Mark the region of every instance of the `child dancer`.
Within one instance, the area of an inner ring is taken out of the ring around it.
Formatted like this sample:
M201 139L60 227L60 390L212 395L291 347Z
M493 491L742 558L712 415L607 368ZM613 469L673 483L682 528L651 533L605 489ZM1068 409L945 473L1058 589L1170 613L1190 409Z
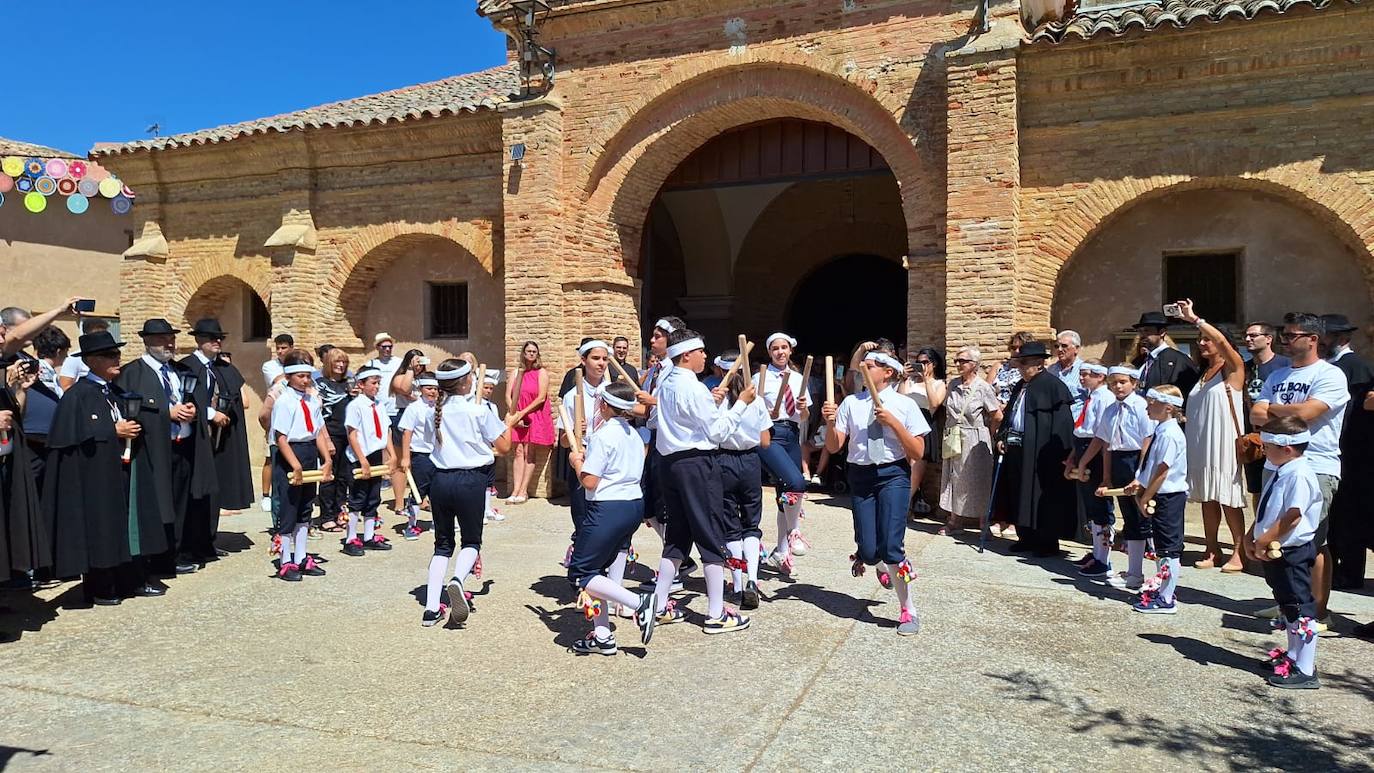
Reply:
M649 644L656 621L653 593L634 593L622 587L621 578L601 574L619 561L623 578L624 546L644 518L640 484L645 457L643 440L629 422L637 407L634 388L624 382L606 385L593 399L599 424L588 439L585 453L574 447L568 459L586 496L586 512L576 533L573 550L567 561L569 579L585 594L584 605L595 626L591 633L571 646L576 654L614 655L619 649L609 626L609 605L633 608L633 618L640 631L642 644Z
M610 345L600 340L592 339L583 343L578 350L584 374L582 380L582 416L577 416L577 384L560 396L560 414L556 423L561 432L560 442L562 446L578 452L584 449L572 448L573 428L566 425L568 421L578 422L578 435L585 439L595 428L600 418L596 411L596 395L604 383L610 355ZM566 481L569 493L572 524L572 535L562 565L566 567L571 559L579 530L586 517L586 491L579 481L579 474L569 465Z
M793 568L792 555L805 556L809 545L799 531L800 519L806 484L801 475L801 447L799 430L809 414L807 386L802 382L802 375L792 367L791 358L798 341L785 333L776 332L766 339L769 363L764 381L764 401L772 419L771 444L759 451L760 458L775 479L777 490L777 506L778 542L768 562L783 575L791 575Z
M418 513L423 502L427 499L435 468L430 458L434 446L433 407L439 396L438 383L433 372L421 372L414 382L419 391L420 399L408 405L401 417L399 427L402 433L401 468L414 480L417 491L413 492L416 501L411 502L407 508L408 524L403 533L404 538L409 541L417 540L422 532L417 523Z
M489 369L485 371L482 385L481 396L481 405L499 419L499 410L493 399L496 387L499 383L502 371L498 369ZM497 497L495 470L495 464L490 470L484 509L484 520L492 522L501 522L507 519L494 504Z
M1244 550L1250 558L1261 563L1266 581L1280 607L1281 615L1276 624L1286 628L1288 649L1274 648L1266 661L1276 671L1267 681L1273 686L1285 689L1317 689L1321 685L1315 672L1316 628L1316 603L1312 591L1312 571L1317 551L1313 539L1321 520L1323 500L1319 483L1304 455L1311 438L1309 427L1300 417L1290 416L1272 420L1260 429L1266 460L1275 470L1261 495L1255 526L1244 535Z
M1076 473L1081 479L1085 473L1087 466L1098 453L1104 453L1102 484L1097 491L1125 485L1134 479L1142 451L1146 449L1155 427L1155 422L1148 417L1145 399L1136 392L1139 373L1128 364L1108 368L1107 386L1115 399L1100 416L1093 441L1077 462ZM1118 497L1116 501L1122 513L1128 557L1128 569L1124 577L1109 575L1108 583L1115 587L1137 590L1143 583L1143 566L1146 543L1151 538L1150 523L1143 519L1135 497Z
M908 585L916 576L904 552L907 507L910 497L910 460L923 457L925 435L931 430L914 400L897 392L895 386L904 371L902 363L886 351L870 351L859 366L868 369L882 407L876 407L874 395L867 390L846 397L839 406L827 401L822 409L827 431L827 447L833 455L849 440L848 473L856 548L852 573L861 577L866 566L877 566L880 572L889 574L901 607L897 634L907 636L920 632L919 614Z
M1077 562L1080 574L1086 577L1106 577L1111 574L1110 553L1114 538L1115 515L1112 499L1096 496L1097 489L1103 486L1103 455L1098 454L1086 462L1087 480L1079 479L1076 486L1082 508L1091 530L1093 548ZM1084 362L1079 371L1080 383L1087 392L1083 406L1074 418L1074 450L1065 461L1066 472L1072 476L1080 458L1084 457L1095 435L1103 413L1112 404L1114 397L1106 385L1108 369L1096 358Z
M722 441L719 460L723 481L727 545L733 577L733 591L738 596L741 609L749 610L758 609L760 597L757 581L762 533L760 527L762 508L762 470L761 451L770 447L772 423L762 400L756 400L747 406L736 430ZM729 404L734 405L749 381L748 372L741 370L736 372L726 385ZM724 352L714 363L723 372L728 372L739 355L738 350Z
M382 478L371 477L373 465L385 464L392 471L395 466L395 449L391 440L390 426L385 418L385 410L378 397L381 387L382 373L375 368L366 367L356 375L360 394L350 402L345 414L345 425L348 436L347 460L359 465L352 477L349 494L349 524L342 553L351 556L362 556L365 550L389 550L393 548L376 529L378 509L381 503ZM364 530L360 540L357 529L361 518Z
M286 388L273 402L269 431L277 450L272 477L281 559L278 575L283 581L300 582L302 575L322 576L326 573L307 552L308 528L318 484L303 484L303 470L319 467L323 472L323 482L331 481L332 458L319 402L308 390L312 381L313 365L293 351L283 362Z
M473 379L473 369L466 361L447 358L435 373L440 394L433 409L434 449L430 457L436 469L429 493L434 522L435 550L428 569L426 604L421 625L432 626L442 619L446 610L440 603L440 594L448 565L460 537L461 543L449 588L449 600L453 606L448 625L456 628L465 623L471 611L462 584L478 561L482 540L484 494L495 454L505 454L511 450L509 427L490 412L476 405L467 395Z
M1184 541L1184 517L1188 491L1186 438L1179 424L1183 419L1183 395L1174 385L1160 385L1146 392L1149 418L1157 423L1138 475L1125 490L1144 504L1154 540L1158 574L1146 581L1133 610L1149 614L1174 614L1176 610L1175 595L1181 566L1180 562ZM1153 500L1154 514L1148 514L1148 505Z
M663 553L656 582L657 610L675 621L681 613L668 607L668 597L679 568L695 542L704 567L708 601L708 610L704 633L719 634L745 630L751 621L724 604L724 568L728 552L725 547L724 496L717 451L721 442L736 430L745 409L756 399L752 383L741 392L733 408L721 409L722 387L714 394L696 379L706 364L704 342L696 332L683 329L670 333L666 354L673 364L658 387L656 447L661 455L660 480L668 516Z

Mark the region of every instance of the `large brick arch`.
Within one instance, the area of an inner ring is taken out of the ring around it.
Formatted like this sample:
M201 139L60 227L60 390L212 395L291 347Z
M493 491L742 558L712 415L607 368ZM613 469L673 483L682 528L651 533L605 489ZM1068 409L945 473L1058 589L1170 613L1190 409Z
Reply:
M1258 192L1281 200L1315 216L1358 255L1369 293L1374 300L1374 199L1356 183L1342 176L1322 174L1307 163L1241 176L1198 176L1176 175L1097 181L1080 192L1073 206L1061 208L1052 225L1037 237L1030 261L1054 270L1053 294L1057 295L1064 274L1080 250L1127 211L1140 204L1180 192L1203 190L1228 190ZM1043 305L1028 304L1029 321L1047 329L1055 298L1050 294Z
M882 153L901 187L909 246L914 252L929 240L929 225L939 208L935 201L940 177L927 169L897 117L903 108L884 105L873 94L877 85L864 78L839 74L798 62L774 60L759 61L741 56L706 72L694 72L666 86L621 123L613 134L593 144L581 191L586 199L580 230L582 248L597 252L611 251L631 274L637 271L641 234L648 209L668 175L692 152L718 134L737 126L778 118L802 118L836 125L860 138Z
M219 315L234 291L244 286L256 293L270 309L273 275L269 259L262 257L237 258L225 256L196 262L182 274L169 312L171 321L187 328L198 319Z

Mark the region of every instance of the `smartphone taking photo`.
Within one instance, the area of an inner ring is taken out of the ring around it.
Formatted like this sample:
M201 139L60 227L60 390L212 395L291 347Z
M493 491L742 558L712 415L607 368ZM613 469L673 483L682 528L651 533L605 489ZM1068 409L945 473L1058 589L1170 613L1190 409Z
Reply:
M73 305L73 310L78 313L91 313L95 311L95 299L82 299L77 301Z

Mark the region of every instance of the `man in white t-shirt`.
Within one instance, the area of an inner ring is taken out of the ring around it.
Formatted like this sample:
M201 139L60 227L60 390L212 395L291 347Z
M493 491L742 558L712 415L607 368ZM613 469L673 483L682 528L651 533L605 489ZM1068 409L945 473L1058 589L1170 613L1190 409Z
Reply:
M88 373L89 369L79 356L68 356L63 361L57 373L57 384L64 392ZM109 329L109 322L103 319L91 319L85 321L82 327L82 333L87 334L106 331Z
M1308 445L1305 457L1320 486L1323 498L1321 522L1312 540L1318 551L1313 571L1313 593L1317 603L1318 628L1324 630L1327 619L1327 605L1332 579L1332 564L1326 544L1330 505L1340 481L1340 455L1339 442L1346 406L1350 398L1346 377L1340 369L1320 357L1318 345L1325 328L1322 318L1306 313L1286 314L1280 340L1287 349L1292 366L1275 370L1266 381L1260 395L1250 411L1253 426L1261 428L1272 419L1295 415L1307 422L1312 439ZM1268 616L1275 609L1266 609L1260 615ZM1265 480L1273 471L1266 467Z
M384 332L377 334L374 338L374 343L376 350L376 356L365 363L365 367L376 368L382 375L382 388L380 396L380 405L384 406L387 414L395 424L399 411L395 398L390 391L391 381L399 370L402 362L401 358L393 356L394 340L390 334Z

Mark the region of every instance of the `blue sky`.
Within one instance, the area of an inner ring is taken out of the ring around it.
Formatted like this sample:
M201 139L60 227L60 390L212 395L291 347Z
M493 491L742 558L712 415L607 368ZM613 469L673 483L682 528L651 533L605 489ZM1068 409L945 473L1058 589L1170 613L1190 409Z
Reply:
M491 67L505 61L504 37L474 11L476 0L295 0L170 3L145 0L0 0L8 40L6 62L0 66L0 136L86 153L96 141L127 141L146 137L145 128L156 121L165 135L261 117Z

